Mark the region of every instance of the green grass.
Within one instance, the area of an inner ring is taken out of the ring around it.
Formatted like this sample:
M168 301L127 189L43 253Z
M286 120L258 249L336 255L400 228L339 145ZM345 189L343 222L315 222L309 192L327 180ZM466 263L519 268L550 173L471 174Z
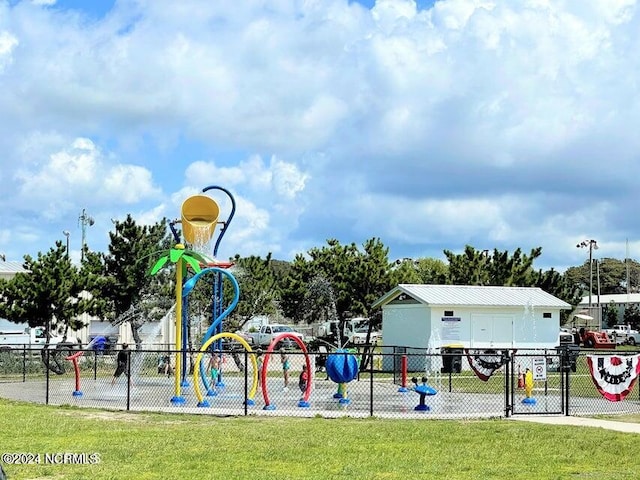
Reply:
M227 418L198 415L131 413L46 406L0 400L0 452L62 453L99 453L101 462L95 465L4 465L10 479L119 479L349 479L528 479L636 479L640 470L640 456L636 454L637 435L593 428L546 425L504 420L458 421L410 420L237 417Z

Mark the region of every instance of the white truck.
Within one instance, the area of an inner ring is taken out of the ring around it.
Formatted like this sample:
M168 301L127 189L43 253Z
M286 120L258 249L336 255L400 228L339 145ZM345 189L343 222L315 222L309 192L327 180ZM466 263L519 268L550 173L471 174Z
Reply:
M620 325L615 325L611 328L603 330L609 337L615 340L616 344L624 344L635 345L640 342L640 335L638 331L631 328L631 325L627 325L619 324Z
M268 346L275 337L284 333L289 333L294 335L304 342L304 335L289 325L279 324L267 324L261 326L257 332L250 332L243 335L249 343L255 346ZM294 340L285 340L283 341L288 345L292 344Z
M345 344L354 346L357 345L363 345L367 343L367 336L369 329L369 319L360 317L347 320L345 321L339 340L338 337L338 331L340 323L338 320L323 322L314 329L314 336L318 339L324 340L330 343L341 343L340 347ZM380 338L380 331L371 330L368 344L377 344Z
M0 332L0 350L5 350L25 348L30 349L42 349L46 343L46 331L44 327L27 327L22 330L11 330L5 329ZM62 342L62 338L51 332L49 342L49 348L55 348Z

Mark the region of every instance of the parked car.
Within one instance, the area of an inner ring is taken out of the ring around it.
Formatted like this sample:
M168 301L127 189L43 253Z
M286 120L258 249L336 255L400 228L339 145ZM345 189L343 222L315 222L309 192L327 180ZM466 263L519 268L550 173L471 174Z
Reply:
M257 332L246 333L244 337L248 339L249 343L256 346L268 346L274 338L283 333L290 333L296 336L302 341L304 341L304 336L302 333L298 332L291 326L282 324L270 324L261 326ZM294 341L285 339L285 343L289 345Z
M605 329L604 331L608 336L613 338L616 344L623 344L636 345L640 340L640 335L638 331L631 328L631 325L616 325L609 329Z

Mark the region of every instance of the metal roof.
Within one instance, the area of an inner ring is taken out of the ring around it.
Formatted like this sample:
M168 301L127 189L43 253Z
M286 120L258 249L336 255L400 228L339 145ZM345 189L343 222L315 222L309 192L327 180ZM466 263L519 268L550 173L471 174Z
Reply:
M591 299L591 304L596 305L600 302L600 305L606 305L613 301L613 302L617 304L636 303L640 303L640 293L632 293L628 294L624 293L625 294L612 294L600 295L592 294ZM579 305L580 307L589 306L589 296L584 296L581 301Z
M23 267L23 262L17 261L0 261L0 273L11 273L11 274L28 272Z
M403 293L424 304L431 305L488 306L509 306L518 307L525 306L570 309L571 305L537 287L474 286L453 285L401 284L373 303L373 308L383 306L396 298Z

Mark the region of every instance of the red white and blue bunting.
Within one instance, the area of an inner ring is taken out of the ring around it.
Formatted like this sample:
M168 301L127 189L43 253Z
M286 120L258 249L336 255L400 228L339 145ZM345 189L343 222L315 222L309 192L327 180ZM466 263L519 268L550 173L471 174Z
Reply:
M474 350L464 349L470 366L478 378L486 382L493 374L493 373L504 365L508 359L499 351L493 350Z
M610 355L606 356L602 355L587 355L587 362L594 384L603 397L610 401L615 402L623 400L631 391L640 372L640 355L628 356Z

